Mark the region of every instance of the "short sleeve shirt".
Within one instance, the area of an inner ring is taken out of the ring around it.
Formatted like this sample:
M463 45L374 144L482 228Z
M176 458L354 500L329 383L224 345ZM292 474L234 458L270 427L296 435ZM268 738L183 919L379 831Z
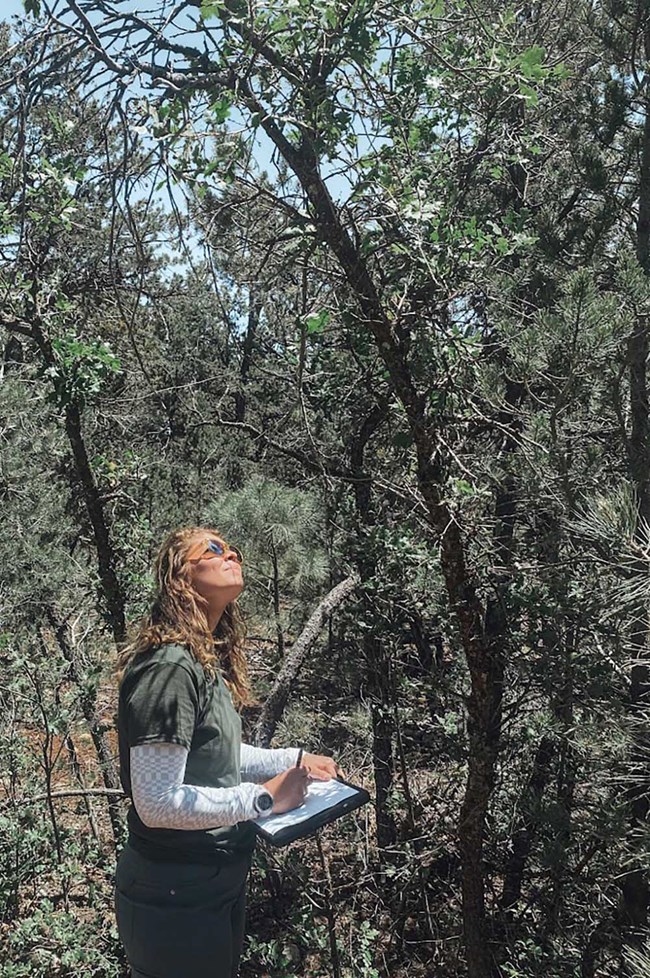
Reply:
M168 743L179 744L189 750L184 783L214 787L230 787L240 784L241 719L234 707L231 696L220 675L213 681L209 679L188 648L177 644L165 644L157 649L137 655L129 664L121 681L118 704L118 729L121 783L126 793L131 797L130 762L130 747L149 743ZM133 805L128 813L129 843L144 855L157 860L184 862L226 861L252 851L255 844L255 829L250 821L206 830L180 830L149 828L141 822Z

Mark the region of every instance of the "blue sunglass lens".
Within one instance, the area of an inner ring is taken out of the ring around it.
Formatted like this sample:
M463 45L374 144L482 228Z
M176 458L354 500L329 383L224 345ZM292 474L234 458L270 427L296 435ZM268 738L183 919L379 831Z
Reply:
M222 544L216 541L209 541L207 549L216 555L223 556L227 551L230 553L234 553L239 563L243 563L243 556L241 552L238 548L228 545L224 548Z

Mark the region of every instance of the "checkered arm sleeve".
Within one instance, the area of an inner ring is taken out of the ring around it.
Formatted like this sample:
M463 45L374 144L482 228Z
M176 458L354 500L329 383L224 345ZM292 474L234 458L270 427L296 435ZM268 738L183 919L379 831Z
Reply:
M241 748L241 776L245 781L261 783L266 781L296 764L299 752L299 748L265 749L242 743Z
M240 821L260 818L253 806L255 799L263 790L260 785L253 783L242 783L234 787L220 788L184 784L184 780L188 751L181 745L170 743L151 743L130 747L132 800L139 818L147 827L187 830L206 829L235 824Z

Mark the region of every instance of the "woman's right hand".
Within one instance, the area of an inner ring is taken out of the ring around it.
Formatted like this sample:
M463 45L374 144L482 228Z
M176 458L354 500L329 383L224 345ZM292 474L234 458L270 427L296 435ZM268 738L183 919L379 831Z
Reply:
M307 792L309 772L307 768L294 766L264 783L263 787L272 794L274 801L272 813L277 814L285 812L297 807L303 803Z

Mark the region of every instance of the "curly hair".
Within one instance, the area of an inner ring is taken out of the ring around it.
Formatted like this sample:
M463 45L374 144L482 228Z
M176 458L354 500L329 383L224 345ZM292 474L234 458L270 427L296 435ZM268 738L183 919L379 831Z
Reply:
M235 599L226 606L214 631L210 632L205 611L208 602L193 589L191 582L191 570L186 558L191 544L199 533L213 533L218 536L218 532L205 527L184 527L172 531L162 544L154 564L154 571L157 593L151 610L139 623L135 636L119 654L117 666L118 682L122 679L127 665L138 655L172 642L186 645L210 678L214 679L219 671L232 696L236 708L260 705L252 693L244 645L247 629Z

